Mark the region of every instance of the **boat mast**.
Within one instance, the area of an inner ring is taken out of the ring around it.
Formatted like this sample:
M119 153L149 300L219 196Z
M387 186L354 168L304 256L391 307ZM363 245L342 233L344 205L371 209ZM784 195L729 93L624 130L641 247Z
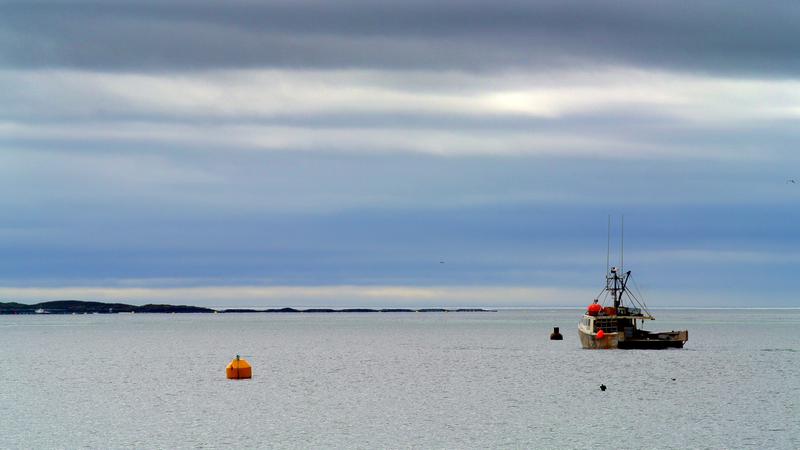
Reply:
M630 307L638 307L644 314L636 313L637 319L641 318L641 320L648 319L652 320L653 318L646 305L635 296L628 288L628 284L631 280L631 271L624 272L624 215L620 215L620 227L619 266L615 267L610 267L611 231L611 214L608 215L607 260L606 285L603 293L610 293L613 301L613 305L615 309L623 306L624 302L623 298L627 295Z
M612 292L612 296L614 301L614 308L618 308L620 305L622 294L623 285L619 276L618 272L616 268L612 268L613 282Z
M620 231L620 271L624 274L624 215L621 215L620 220L621 220ZM615 272L615 286L616 288L619 282L619 288L617 291L617 295L614 304L615 309L619 307L621 303L624 287L624 282L621 282L619 275L619 272Z

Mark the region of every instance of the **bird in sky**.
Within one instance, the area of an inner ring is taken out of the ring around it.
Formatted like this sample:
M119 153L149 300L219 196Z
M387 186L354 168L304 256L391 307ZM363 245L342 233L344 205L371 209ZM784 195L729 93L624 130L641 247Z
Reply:
M788 185L790 183L792 184L796 184L796 180L794 179L789 179L786 181Z

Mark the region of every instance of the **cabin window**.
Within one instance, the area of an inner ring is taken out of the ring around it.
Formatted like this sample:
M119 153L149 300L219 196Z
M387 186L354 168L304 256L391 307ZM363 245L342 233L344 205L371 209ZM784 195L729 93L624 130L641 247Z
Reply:
M593 331L596 332L601 329L607 333L618 332L617 321L615 318L600 318L595 320L594 324Z

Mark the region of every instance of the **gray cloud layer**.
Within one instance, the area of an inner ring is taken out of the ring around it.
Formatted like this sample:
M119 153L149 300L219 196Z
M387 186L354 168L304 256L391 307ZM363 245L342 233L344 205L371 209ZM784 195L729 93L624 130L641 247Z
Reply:
M754 8L750 2L730 1L665 2L651 1L605 1L403 2L352 1L348 2L171 2L9 2L0 6L0 62L7 67L76 67L103 70L149 70L260 67L450 69L488 71L506 68L547 69L564 66L621 64L678 70L792 76L800 72L800 4L794 1L769 1Z

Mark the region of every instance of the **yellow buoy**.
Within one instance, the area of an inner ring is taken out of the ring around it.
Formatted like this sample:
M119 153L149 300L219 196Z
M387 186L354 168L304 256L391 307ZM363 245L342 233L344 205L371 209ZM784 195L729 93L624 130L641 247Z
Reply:
M227 365L226 370L226 374L228 379L250 379L252 376L252 369L250 364L245 359L241 359L239 355L236 355L235 359L234 359Z

